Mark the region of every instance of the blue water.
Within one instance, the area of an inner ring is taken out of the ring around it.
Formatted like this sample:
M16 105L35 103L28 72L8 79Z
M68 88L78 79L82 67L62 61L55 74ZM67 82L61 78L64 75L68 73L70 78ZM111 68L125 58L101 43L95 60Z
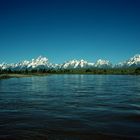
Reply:
M45 140L84 140L117 139L140 139L140 76L122 75L55 75L41 76L22 78L15 78L3 80L0 80L0 139L12 139L21 140L26 139Z

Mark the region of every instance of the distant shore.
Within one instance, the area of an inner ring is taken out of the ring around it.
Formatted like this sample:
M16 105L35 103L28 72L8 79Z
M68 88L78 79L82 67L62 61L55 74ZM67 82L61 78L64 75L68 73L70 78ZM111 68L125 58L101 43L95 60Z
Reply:
M123 71L111 71L103 72L105 71L90 72L78 71L70 72L64 71L66 72L62 71L61 72L57 72L43 73L6 73L0 74L0 80L4 79L15 78L22 78L26 77L39 76L44 76L58 74L77 74L82 75L80 74L93 75L140 75L140 74L139 70L138 72L132 71L128 72L130 71L121 72Z
M3 79L16 78L30 77L35 76L44 76L48 74L1 74L0 76L0 80Z
M140 67L136 68L84 68L68 69L35 69L27 70L29 69L21 70L12 70L10 69L0 70L0 79L11 78L15 77L16 78L26 77L37 76L43 76L55 74L83 74L100 75L140 75Z

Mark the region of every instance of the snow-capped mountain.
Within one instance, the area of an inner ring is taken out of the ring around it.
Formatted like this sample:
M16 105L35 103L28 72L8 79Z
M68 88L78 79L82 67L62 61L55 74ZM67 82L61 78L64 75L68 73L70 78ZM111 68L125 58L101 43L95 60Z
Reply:
M122 68L127 67L140 67L140 55L138 54L133 57L125 61L120 63L117 65L115 66L120 67L124 67Z
M111 68L112 66L112 65L108 60L104 60L100 59L96 61L94 65L94 67L101 68Z
M20 70L24 70L29 69L27 70L38 69L50 69L55 67L53 66L57 66L50 63L49 62L47 58L45 57L39 56L38 58L34 59L33 59L30 61L25 60L21 62L13 64L1 64L0 67L1 69L5 69Z
M51 69L56 69L54 70L61 69L71 69L94 68L110 68L117 67L121 68L134 67L140 67L140 55L135 55L135 56L131 58L126 61L120 63L116 65L112 65L108 60L104 60L100 59L98 60L94 63L90 63L82 59L82 60L75 60L68 61L62 64L54 64L50 63L46 57L39 56L38 58L30 60L30 61L25 60L21 62L13 64L9 64L5 63L0 64L0 69L3 70L7 69L16 70L24 70L29 69L27 70L37 69L35 70L44 69L48 70Z
M94 63L89 63L86 61L82 59L83 60L72 60L64 63L59 67L62 69L75 69L86 68L90 68L94 66Z
M82 59L83 60L74 60L76 59L68 61L62 64L55 64L49 63L48 59L45 57L40 56L36 59L32 59L31 61L27 61L27 60L14 64L1 64L0 67L2 69L20 70L24 70L29 69L27 70L38 69L36 70L41 69L74 69L91 68L96 68L94 67L102 68L106 68L111 66L112 65L108 62L110 61L103 60L99 60L95 63L90 63Z
M112 67L112 64L107 60L102 60L100 59L98 60L94 63L90 63L82 59L83 60L73 60L66 62L62 64L61 69L71 69L75 68L73 69L87 68L108 68Z
M12 65L4 63L3 63L1 64L0 65L0 69L6 69L10 67Z

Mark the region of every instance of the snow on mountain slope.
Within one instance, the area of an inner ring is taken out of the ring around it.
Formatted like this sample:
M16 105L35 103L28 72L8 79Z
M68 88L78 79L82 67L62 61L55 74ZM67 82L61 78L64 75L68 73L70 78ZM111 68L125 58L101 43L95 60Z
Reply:
M36 59L32 59L29 63L29 61L23 61L21 65L21 66L24 65L28 68L31 69L29 68L33 69L42 68L42 69L44 68L48 68L50 66L47 58L45 57L40 56Z
M2 64L0 65L1 69L9 69L9 68L13 70L24 70L29 69L27 70L38 69L49 69L54 67L55 66L47 61L49 60L45 57L40 56L36 59L32 59L31 61L27 61L27 60L17 63L13 64Z
M5 70L3 69L20 70L24 70L29 69L27 70L38 69L36 70L41 69L73 69L90 68L103 68L120 67L118 68L123 67L140 67L140 55L135 55L135 56L131 58L126 61L123 62L116 65L115 66L111 64L108 60L104 60L100 59L98 60L94 63L90 63L82 59L83 60L74 60L68 61L62 64L54 64L50 63L46 57L39 56L38 58L34 59L30 60L32 61L28 61L26 60L18 63L12 64L8 64L4 63L0 64L0 69Z
M66 62L62 64L60 68L63 69L74 69L85 68L89 68L94 66L94 63L88 63L87 61L83 60L72 60L67 62Z
M108 60L104 60L100 59L96 61L94 65L95 67L100 68L111 68L112 66L112 65Z
M109 61L103 60L99 60L95 63L90 63L82 59L83 60L74 60L68 61L62 64L55 64L49 63L48 59L46 57L42 57L40 56L36 59L32 59L31 61L27 61L27 60L14 64L1 64L0 67L1 69L5 69L20 70L24 70L29 69L27 70L38 69L73 69L88 68L92 68L96 67L101 68L110 67L110 65Z
M133 55L135 56L131 58L123 62L122 62L115 66L120 67L140 67L140 56L138 53L137 55Z
M10 64L3 63L1 64L0 65L0 69L4 69L2 70L7 69L10 67Z
M63 69L72 69L75 68L73 69L86 68L108 68L112 67L112 65L109 61L105 60L103 60L99 59L96 63L90 63L84 60L73 60L63 63L61 67Z

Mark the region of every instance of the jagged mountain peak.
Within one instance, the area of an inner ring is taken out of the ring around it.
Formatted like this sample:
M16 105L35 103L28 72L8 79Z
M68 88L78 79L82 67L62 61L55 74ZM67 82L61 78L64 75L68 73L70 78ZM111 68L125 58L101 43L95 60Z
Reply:
M135 55L129 59L125 61L118 64L117 66L120 67L139 67L140 65L140 54L137 54Z
M84 60L83 59L79 60L74 59L69 61L68 61L62 64L61 67L63 69L70 69L75 68L73 69L80 68L87 68L91 66L91 64Z
M112 67L112 64L109 62L111 61L100 59L96 61L94 65L95 67L102 68Z
M120 67L140 67L140 54L137 54L135 55L129 59L123 62L118 64L119 65L113 65L109 62L111 61L100 59L98 60L94 63L90 63L87 61L83 59L79 60L74 59L72 60L67 61L61 64L53 64L49 62L48 58L41 56L38 57L34 59L29 60L25 60L21 62L13 64L9 64L5 63L0 64L0 69L10 69L8 68L15 70L22 70L29 69L27 70L38 69L72 69L89 68L103 68Z
M137 55L134 55L134 57L132 57L127 61L140 61L140 55L139 54L135 54Z
M32 62L46 62L47 63L48 62L48 58L41 56L37 57L36 59L32 59Z
M109 63L109 61L107 60L99 59L95 62L98 63L102 64Z
M138 57L140 58L140 54L137 54L133 56L135 57L139 58Z
M70 63L83 62L87 62L87 61L83 59L77 60L78 59L75 59L67 61L64 63Z

